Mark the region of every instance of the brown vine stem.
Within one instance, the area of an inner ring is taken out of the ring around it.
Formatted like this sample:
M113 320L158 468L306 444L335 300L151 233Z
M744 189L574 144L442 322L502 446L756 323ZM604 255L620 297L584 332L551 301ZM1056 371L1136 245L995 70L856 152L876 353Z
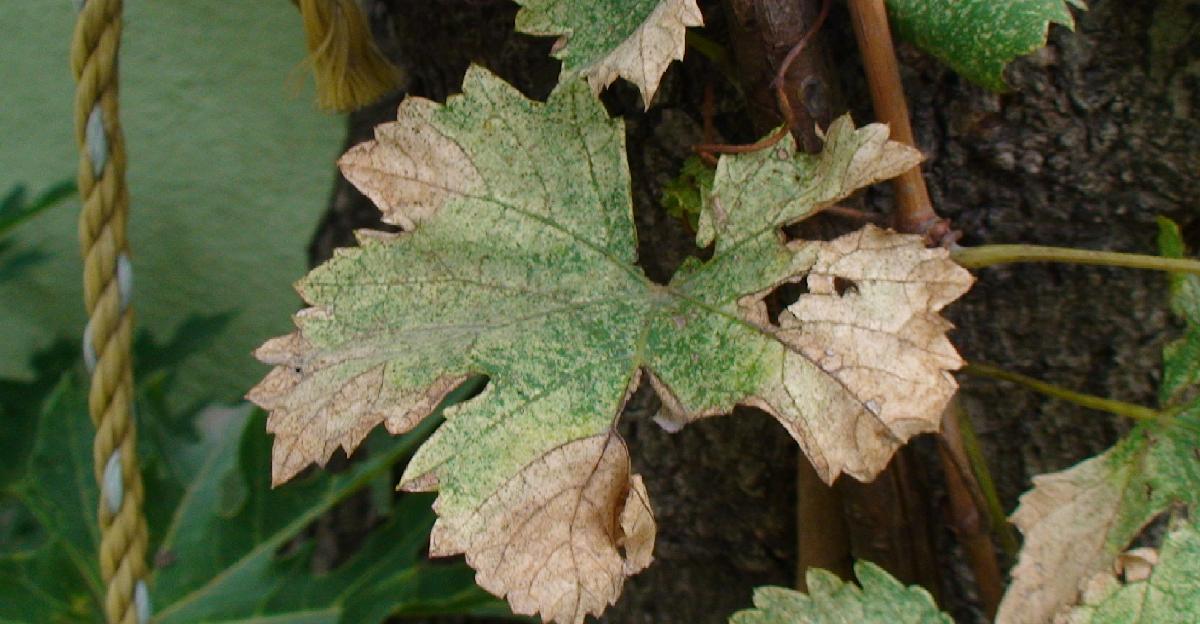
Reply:
M970 375L1012 382L1048 396L1066 401L1083 407L1137 420L1156 420L1168 414L1143 406L1074 391L1018 373L981 363L969 363L960 370Z
M967 449L967 435L962 431L971 425L956 395L947 407L943 421L943 435L939 438L938 453L945 470L947 489L954 531L969 562L977 582L980 602L989 618L994 617L1003 594L1003 576L990 538L992 534L1000 535L1005 528L1010 528L1002 511L998 513L988 503L989 498L996 495L986 464L978 463ZM977 476L974 482L963 477L970 474Z
M853 578L850 534L844 514L842 498L839 491L824 482L801 451L797 459L796 510L797 533L796 589L807 591L807 571L815 569L824 569L846 580Z
M887 15L884 0L850 0L849 5L853 27L861 54L876 115L879 120L890 125L891 139L916 147ZM894 179L893 184L897 198L896 228L901 232L927 234L942 221L933 210L928 191L918 166Z
M1182 258L1171 258L1149 255L1029 245L1002 244L998 245L983 245L975 247L962 247L952 250L951 258L965 268L980 268L1002 264L1044 262L1096 265L1200 274L1200 261Z
M973 459L982 460L981 455L973 456L968 453L962 425L965 418L956 395L942 415L942 429L938 438L938 454L945 478L952 529L962 549L975 581L981 606L991 619L995 614L1003 594L1004 580L991 536L994 529L1007 526L1002 511L998 518L987 504L989 489L992 483L986 463L976 463Z
M886 218L882 215L863 211L856 208L839 205L831 205L820 209L820 213L833 215L842 218L862 223L869 223L881 226L885 225Z
M831 0L723 0L722 5L728 28L730 49L736 65L736 75L755 131L760 135L770 133L769 139L747 146L726 146L714 141L715 132L705 134L704 144L694 148L701 158L715 166L717 153L744 152L767 148L784 138L789 129L802 150L808 152L819 150L822 143L815 130L818 125L828 125L833 112L840 107L836 76L818 31ZM804 591L807 570L814 568L826 569L846 579L852 579L851 528L845 516L842 496L839 490L825 484L801 452L797 460L797 504L796 508L797 548L797 587ZM704 115L707 123L713 118L710 110Z
M988 510L992 531L1005 554L1011 560L1015 560L1019 552L1019 541L1013 527L1008 521L985 458L970 416L956 397L954 401L958 409L953 425L959 429L957 437L962 443L961 451L975 476L983 497L983 505Z
M1003 580L996 555L986 531L981 529L981 518L986 511L983 490L965 456L962 434L952 410L948 410L943 418L940 449L940 456L950 500L955 529L975 579L983 606L990 615L994 613L1003 591ZM861 54L877 119L890 125L892 139L916 148L884 0L849 0L852 24ZM953 240L947 221L940 218L934 210L919 165L892 180L897 202L894 223L899 232L921 234L931 241Z
M797 124L797 117L787 92L788 83L786 79L788 72L792 65L820 30L827 18L830 10L831 0L823 0L821 11L810 27L795 45L791 49L780 64L771 84L779 111L783 117L783 123L771 134L752 144L738 145L705 143L693 146L693 151L710 160L714 154L734 154L751 153L772 147L790 133Z

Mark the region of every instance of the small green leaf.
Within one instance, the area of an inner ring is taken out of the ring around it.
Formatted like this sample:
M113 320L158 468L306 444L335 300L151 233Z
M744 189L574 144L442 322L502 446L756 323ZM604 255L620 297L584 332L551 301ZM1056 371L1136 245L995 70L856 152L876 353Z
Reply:
M761 587L754 591L754 608L736 613L729 619L732 624L952 624L952 620L945 614L940 612L928 592L918 586L905 587L881 568L869 562L861 561L855 564L855 573L862 587L844 582L835 575L824 570L810 570L806 576L808 594L780 587Z
M1200 276L1188 273L1171 273L1169 277L1171 294L1170 305L1174 313L1190 325L1200 325ZM1158 217L1159 233L1158 242L1161 255L1171 258L1185 258L1187 250L1178 225L1169 219L1162 217Z
M1160 401L1165 405L1181 401L1180 395L1200 382L1200 277L1190 274L1175 273L1169 275L1171 310L1185 322L1185 332L1183 337L1168 344L1164 351L1164 362L1163 379L1160 389ZM1186 251L1181 232L1176 224L1168 219L1160 217L1158 221L1160 230L1159 239L1160 252L1166 257L1183 258Z
M624 405L644 374L664 402L657 422L670 429L747 404L765 408L789 430L828 482L843 472L869 481L910 436L939 427L941 410L957 386L947 371L961 366L938 311L967 290L973 279L941 249L926 249L920 239L869 227L828 242L785 241L781 229L862 187L912 168L920 154L888 139L884 125L855 129L846 117L830 125L821 155L798 154L790 137L770 150L720 160L699 231L716 246L709 262L690 261L665 285L649 281L638 265L622 122L610 119L582 79L559 86L545 104L531 101L482 68L470 69L461 93L442 105L412 97L401 104L396 122L377 127L375 140L355 147L340 160L344 175L382 208L384 220L410 230L402 234L363 233L359 248L341 250L297 285L310 307L296 315L297 332L266 342L256 355L276 367L248 396L272 413L267 427L275 436L273 479L281 484L312 463L324 464L339 447L349 453L380 423L395 434L410 430L446 392L471 376L486 375L489 384L479 396L447 412L447 422L420 448L400 481L407 490L439 490L431 554L465 553L482 587L508 598L515 611L576 623L616 601L624 578L649 565L655 530L649 499L615 426ZM773 319L763 299L781 284L803 280L810 291Z
M1056 622L1064 624L1158 624L1172 622L1200 622L1200 533L1194 525L1185 524L1167 534L1150 577L1144 580L1129 582L1123 585L1113 576L1105 574L1091 581L1084 595L1084 605L1076 608Z
M564 61L559 82L568 82L579 76L585 77L597 93L620 76L639 86L645 106L649 107L664 72L672 60L682 59L684 54L686 27L702 25L703 19L695 0L516 0L523 8L516 17L516 30L529 34L561 37L555 45L554 56Z
M1085 10L1084 0L887 0L888 10L898 34L949 65L970 80L995 91L1008 89L1003 77L1004 67L1017 57L1030 53L1045 45L1049 24L1055 23L1074 28L1074 20L1068 4Z
M661 201L663 206L668 214L688 224L693 231L697 229L704 202L711 196L715 173L714 169L695 156L686 159L678 176L663 187Z

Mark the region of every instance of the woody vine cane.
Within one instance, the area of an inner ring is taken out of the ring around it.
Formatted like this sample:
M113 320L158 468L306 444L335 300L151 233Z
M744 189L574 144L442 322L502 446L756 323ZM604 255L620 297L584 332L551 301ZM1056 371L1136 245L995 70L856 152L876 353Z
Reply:
M150 602L146 582L147 527L142 511L144 492L138 467L133 409L131 346L133 316L130 304L132 275L126 231L128 216L128 194L125 179L126 158L118 117L117 66L123 4L121 0L76 0L79 13L73 36L70 61L77 84L74 109L76 137L79 148L78 188L83 205L78 226L83 260L85 305L89 316L83 339L83 356L90 375L89 412L96 431L93 449L94 473L100 488L98 516L101 533L99 560L105 588L104 611L109 623L142 624L149 620Z

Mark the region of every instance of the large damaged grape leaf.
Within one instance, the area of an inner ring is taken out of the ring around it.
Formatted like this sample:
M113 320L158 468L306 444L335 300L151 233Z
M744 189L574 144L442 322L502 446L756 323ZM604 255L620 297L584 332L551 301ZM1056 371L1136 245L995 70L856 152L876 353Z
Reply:
M1081 590L1093 575L1110 569L1117 557L1151 520L1175 505L1186 505L1195 513L1200 507L1200 402L1193 398L1172 405L1174 398L1186 393L1192 381L1191 376L1176 372L1196 366L1181 360L1194 358L1197 349L1179 341L1165 348L1163 385L1159 391L1171 416L1158 421L1142 423L1111 449L1062 472L1034 477L1034 489L1024 495L1012 519L1026 537L1010 586L999 608L998 623L1039 623L1051 620L1056 614L1078 602ZM1183 313L1189 338L1200 331L1200 284L1195 276L1175 278L1171 307ZM1165 222L1162 229L1163 251L1181 253L1178 229Z
M886 0L889 13L898 34L939 59L970 80L995 91L1007 90L1003 72L1007 64L1018 57L1035 51L1046 44L1048 27L1054 22L1073 29L1074 19L1068 5L1083 9L1087 8L1083 0Z
M1057 618L1054 624L1154 624L1172 622L1200 622L1200 533L1194 525L1185 524L1168 533L1148 579L1128 580L1123 585L1113 574L1101 574L1093 578L1084 594L1084 604Z
M386 221L410 230L399 235L363 233L359 248L344 249L298 284L310 307L296 315L297 332L265 343L256 355L276 367L248 396L271 412L275 483L283 483L311 463L323 464L339 446L349 452L379 423L395 434L412 428L450 390L470 375L490 379L481 395L447 412L447 420L410 462L400 485L409 490L439 490L431 554L465 553L482 587L507 598L515 611L575 623L615 602L625 577L649 565L655 531L650 501L615 425L625 403L644 375L664 399L663 422L672 427L747 404L762 407L786 426L828 481L843 473L870 480L909 436L936 429L942 407L956 387L949 371L961 365L937 311L964 292L973 279L941 250L925 250L919 239L870 227L830 242L785 242L779 229L867 184L898 174L918 162L915 150L887 141L885 126L855 129L846 118L832 125L823 154L799 155L789 140L772 151L721 160L717 170L709 235L717 242L712 260L688 262L666 286L649 281L638 266L622 122L609 118L582 80L561 85L544 104L530 101L483 69L471 68L461 94L440 105L411 97L400 106L396 122L377 127L375 140L353 148L341 160L342 173L380 206ZM805 280L809 291L773 321L762 300L774 287Z
M529 34L560 37L555 46L554 56L562 60L561 83L583 75L596 93L621 76L639 87L645 107L649 106L668 64L684 57L686 28L703 25L703 17L695 0L515 0L523 7L516 17L516 30Z
M997 622L1034 624L1049 621L1055 614L1077 602L1084 584L1094 574L1108 568L1145 525L1174 504L1186 504L1195 509L1200 502L1200 460L1195 452L1200 445L1200 405L1193 405L1172 422L1142 424L1113 448L1062 472L1034 477L1034 489L1022 496L1020 506L1011 518L1026 537L1010 586L1000 606Z
M730 624L949 624L953 621L938 609L929 593L919 586L906 587L879 567L869 562L861 561L854 566L856 576L861 586L845 582L829 571L813 569L806 574L807 594L781 587L759 587L754 592L754 608L736 613L729 620Z

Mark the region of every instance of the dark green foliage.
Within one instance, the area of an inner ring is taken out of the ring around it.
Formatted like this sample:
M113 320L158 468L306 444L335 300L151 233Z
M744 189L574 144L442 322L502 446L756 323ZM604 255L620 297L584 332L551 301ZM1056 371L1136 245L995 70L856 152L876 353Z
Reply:
M10 253L16 245L11 239L3 238L18 224L63 201L75 193L75 184L67 179L52 185L37 196L31 200L27 200L27 188L23 185L15 185L0 201L0 282L12 279L21 271L45 259L45 255L36 250L23 250Z
M678 177L666 184L662 190L661 203L668 214L688 224L693 232L697 230L699 218L705 201L711 194L716 170L708 166L695 155L685 160Z
M380 476L388 479L393 465L407 455L434 423L407 437L376 439L372 456L337 475L322 473L275 491L269 487L270 441L264 432L265 414L243 407L189 410L186 416L171 416L164 399L175 367L201 342L221 330L229 315L189 318L169 341L162 344L144 335L138 338L140 449L147 494L146 511L151 531L151 589L157 622L228 622L270 616L272 622L377 622L396 614L482 613L504 615L502 606L474 586L471 571L460 563L429 563L422 553L433 519L428 496L404 496L352 557L325 574L313 572L313 540L305 536L312 521ZM78 366L77 343L62 341L34 358L35 378L30 381L0 380L0 452L7 460L0 472L0 622L101 622L102 585L96 562L99 531L96 521L97 493L91 462L93 429L87 414L86 383Z

